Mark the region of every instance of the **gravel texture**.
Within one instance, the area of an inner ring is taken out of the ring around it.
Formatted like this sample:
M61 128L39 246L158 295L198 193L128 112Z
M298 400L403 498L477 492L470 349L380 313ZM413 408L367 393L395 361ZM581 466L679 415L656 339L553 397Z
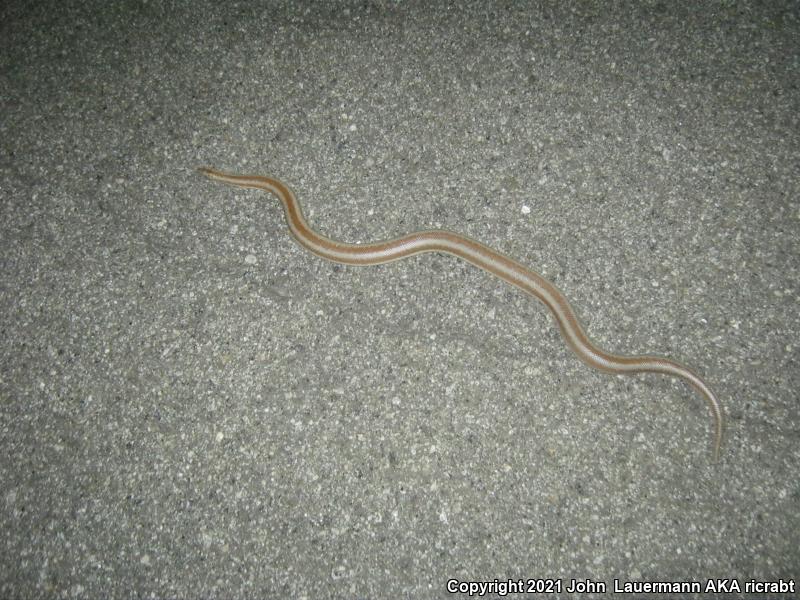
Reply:
M695 582L734 577L746 599L780 594L745 594L745 582L798 579L800 519L800 310L800 5L796 2L436 2L371 0L359 2L11 2L0 7L0 401L0 530L0 595L4 598L448 598L448 582L554 579L565 597L604 597L565 592L572 578L614 588L614 580ZM614 377L591 371L569 353L544 306L453 257L426 255L371 268L341 267L315 257L293 244L274 198L209 182L193 170L203 163L236 172L271 174L293 185L313 226L336 239L367 242L426 228L447 228L472 236L538 270L563 289L598 344L621 353L655 353L684 361L706 377L728 412L727 437L719 464L710 462L711 421L703 401L684 384L660 376Z

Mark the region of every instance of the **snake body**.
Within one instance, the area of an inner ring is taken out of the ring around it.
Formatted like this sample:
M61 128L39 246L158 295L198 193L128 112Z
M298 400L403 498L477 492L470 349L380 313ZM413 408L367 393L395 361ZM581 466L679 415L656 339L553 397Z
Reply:
M199 171L211 179L242 188L252 188L272 193L282 203L290 232L299 244L317 256L338 263L361 266L387 263L425 252L442 252L456 256L518 288L539 300L550 310L568 347L586 364L601 371L614 374L630 374L648 372L664 374L684 380L702 396L708 405L713 421L713 458L718 459L723 437L723 413L719 401L705 382L689 368L671 359L653 356L630 356L613 354L600 348L589 339L572 307L557 287L537 273L499 252L463 235L444 230L432 230L420 231L386 241L364 244L351 244L330 239L313 230L303 216L301 207L295 195L287 185L270 177L231 174L202 166Z

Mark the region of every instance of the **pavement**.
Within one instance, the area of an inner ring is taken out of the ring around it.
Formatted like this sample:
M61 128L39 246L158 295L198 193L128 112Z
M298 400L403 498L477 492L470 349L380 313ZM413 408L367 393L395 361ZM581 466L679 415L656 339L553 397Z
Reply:
M114 598L789 597L800 573L800 403L800 204L800 11L796 2L336 2L10 2L0 7L0 399L1 499L0 594L3 598ZM200 166L279 177L295 190L312 225L330 238L363 243L435 227L471 236L543 274L566 293L595 342L616 353L664 355L691 365L718 395L727 416L721 460L711 460L712 419L700 396L682 382L658 375L612 376L590 370L568 350L544 305L452 256L426 254L375 267L347 267L323 261L293 243L275 198L210 182L194 170Z

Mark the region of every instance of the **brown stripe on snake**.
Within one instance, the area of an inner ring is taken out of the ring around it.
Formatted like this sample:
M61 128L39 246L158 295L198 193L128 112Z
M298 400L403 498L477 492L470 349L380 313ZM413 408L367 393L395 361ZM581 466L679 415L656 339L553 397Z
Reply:
M282 203L290 232L299 244L316 255L328 260L343 264L360 266L382 264L425 252L442 252L456 256L522 290L542 302L551 312L567 345L584 362L591 367L611 374L630 374L648 372L664 374L684 380L706 400L713 419L713 458L718 459L723 437L723 411L716 397L704 381L689 368L671 359L652 356L629 356L612 354L600 348L589 339L567 299L555 286L540 275L499 252L465 236L445 230L420 231L386 241L366 244L351 244L332 240L312 230L303 216L300 204L289 187L277 180L269 177L228 174L208 167L203 167L198 170L211 179L235 186L262 190L273 194Z

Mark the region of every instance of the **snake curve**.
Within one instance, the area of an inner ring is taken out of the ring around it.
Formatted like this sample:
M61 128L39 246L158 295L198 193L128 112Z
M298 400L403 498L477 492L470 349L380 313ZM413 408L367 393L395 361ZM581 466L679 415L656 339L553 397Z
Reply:
M595 345L585 332L574 310L560 290L553 284L537 273L501 253L470 238L447 230L429 230L416 232L385 241L363 244L352 244L332 240L314 231L304 218L300 204L289 187L276 179L261 176L229 174L209 167L200 167L198 171L211 179L242 188L253 188L271 193L282 203L290 233L300 245L319 257L338 263L360 266L383 264L425 252L441 252L456 256L518 288L542 302L552 314L568 347L588 366L610 374L658 373L682 379L697 391L707 403L713 419L713 459L718 460L722 443L724 419L721 405L707 384L689 368L671 359L652 356L629 356L612 354Z

